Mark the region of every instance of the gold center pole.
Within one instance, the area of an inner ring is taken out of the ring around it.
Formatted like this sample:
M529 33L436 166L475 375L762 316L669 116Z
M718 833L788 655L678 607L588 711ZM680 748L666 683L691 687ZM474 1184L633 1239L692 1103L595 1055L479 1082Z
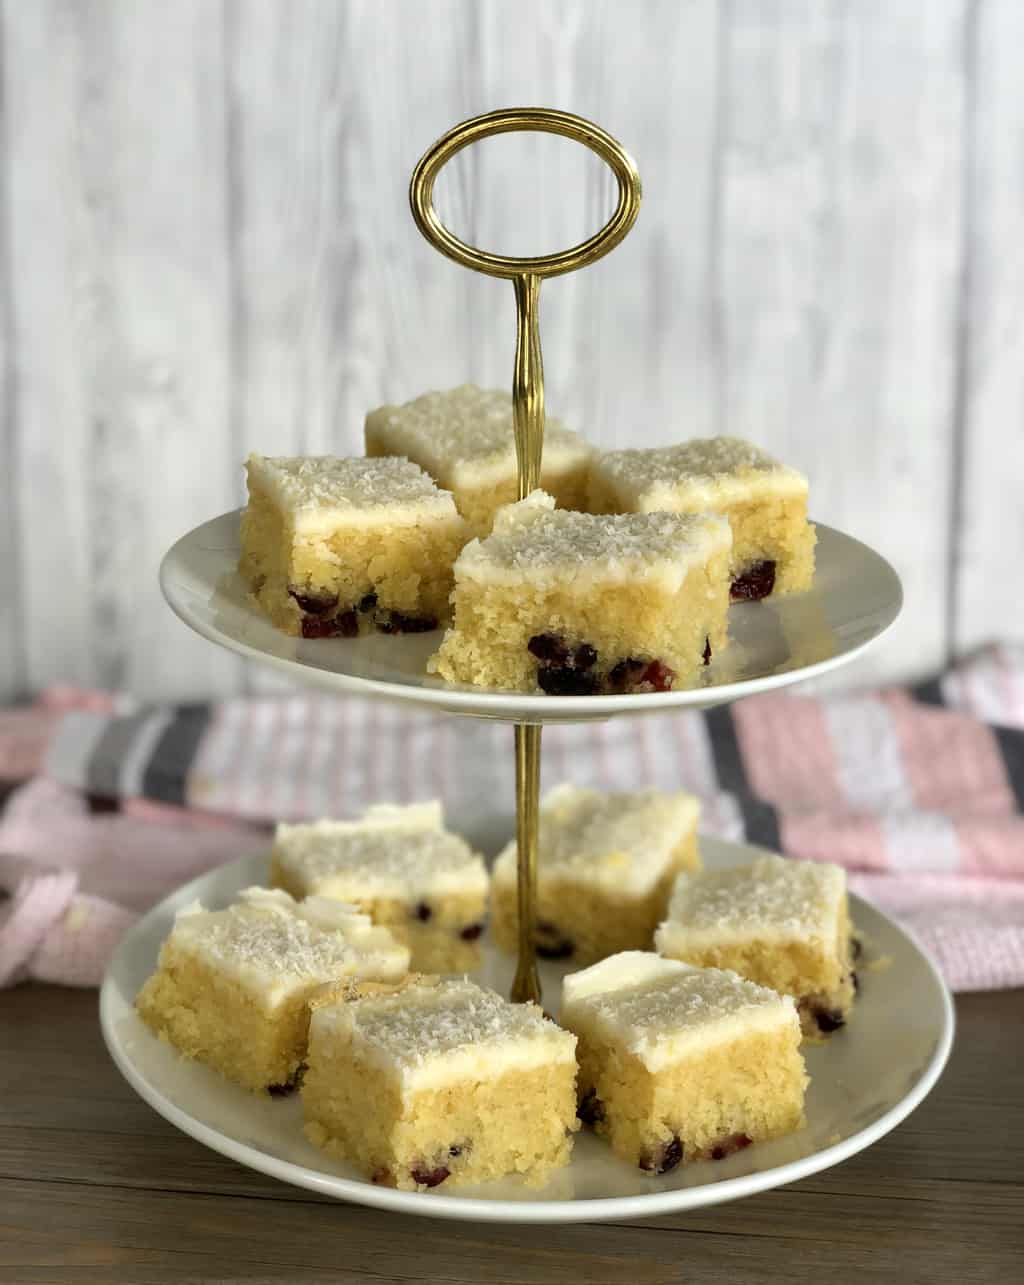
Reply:
M517 458L519 499L524 498L540 485L544 427L543 365L539 334L538 303L541 278L569 272L599 260L623 239L637 219L642 187L633 160L610 134L591 122L569 113L539 107L498 110L460 123L437 141L418 162L410 182L410 204L415 222L428 241L449 258L474 270L513 281L517 308L517 339L513 387L513 423ZM521 130L539 130L570 138L587 146L609 164L618 179L619 195L615 211L602 229L571 249L532 258L515 258L494 254L461 241L440 223L432 204L434 182L443 165L466 146L488 136ZM540 1001L534 934L541 726L519 723L515 728L517 816L519 959L511 997L516 1002Z
M518 962L510 998L515 1002L541 1002L541 989L537 970L535 942L535 895L538 828L541 725L517 724L515 731L517 840ZM521 500L540 485L544 427L544 386L538 310L540 277L526 272L514 278L517 313L517 337L513 384L513 420L518 466L518 493Z
M537 969L534 933L536 864L537 854L541 725L517 724L515 729L518 917L519 932L517 968L510 996L513 1002L540 1002L541 990Z

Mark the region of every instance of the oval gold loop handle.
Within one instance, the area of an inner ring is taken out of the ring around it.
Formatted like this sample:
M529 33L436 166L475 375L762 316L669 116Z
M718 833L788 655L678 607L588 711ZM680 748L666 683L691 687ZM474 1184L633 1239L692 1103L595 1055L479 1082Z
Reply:
M543 108L519 108L494 111L465 121L450 129L423 155L414 170L410 185L410 200L413 216L423 236L444 254L466 267L509 280L525 275L541 277L559 275L593 263L612 250L631 229L639 211L642 193L640 179L633 159L613 137L597 125L571 113ZM463 242L440 223L432 204L434 183L442 167L462 149L486 137L518 131L540 131L555 134L583 143L608 164L618 180L619 194L616 210L602 229L574 247L556 253L533 257L511 257L488 252Z
M513 385L513 423L518 469L518 493L521 500L540 485L544 426L543 366L539 332L538 305L540 280L589 265L611 251L631 229L639 211L642 187L634 161L619 143L600 127L576 115L551 109L523 108L496 111L464 121L447 132L420 158L410 182L410 203L415 222L426 239L449 258L476 271L514 281L517 309L517 338ZM584 143L607 163L618 179L618 204L607 224L595 234L570 249L543 256L517 258L495 254L467 244L444 227L433 208L433 186L442 167L462 149L488 136L524 130L544 131ZM518 964L510 998L520 1002L541 1000L534 936L541 726L516 726Z

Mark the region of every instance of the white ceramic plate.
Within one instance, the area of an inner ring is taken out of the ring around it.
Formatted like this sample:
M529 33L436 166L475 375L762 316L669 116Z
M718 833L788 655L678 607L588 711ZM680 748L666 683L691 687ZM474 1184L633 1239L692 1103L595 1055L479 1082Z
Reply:
M647 1176L614 1156L603 1142L586 1132L578 1135L571 1164L539 1191L512 1179L452 1191L406 1192L373 1185L352 1168L315 1149L303 1136L299 1098L274 1100L245 1093L202 1066L182 1060L142 1024L132 1008L133 997L152 970L176 909L197 897L213 908L227 903L238 889L267 878L266 857L232 863L186 885L149 913L123 940L103 982L100 1004L103 1033L114 1060L131 1085L158 1112L190 1136L238 1162L292 1184L346 1200L401 1212L460 1219L520 1222L572 1222L641 1217L718 1203L788 1183L841 1162L892 1130L925 1097L940 1075L951 1048L954 1022L951 998L931 961L907 935L882 914L854 897L853 918L865 941L860 996L850 1023L824 1046L804 1048L811 1080L807 1101L807 1128L789 1137L753 1146L721 1162L697 1162L658 1179ZM703 838L702 851L706 867L729 866L753 859L757 849ZM512 962L489 950L485 980L507 993ZM554 1007L565 967L542 965L545 1003ZM871 963L888 959L884 969Z
M238 554L238 512L214 518L181 538L165 556L159 576L166 599L182 620L206 638L243 655L276 666L295 679L327 688L427 704L453 713L526 722L573 721L681 707L707 707L791 684L826 672L855 658L893 624L902 606L902 589L894 569L879 555L858 541L819 523L815 587L805 594L730 608L731 645L702 673L702 685L694 689L638 695L555 697L514 693L448 684L425 673L425 661L439 644L440 633L391 637L376 635L355 639L304 640L280 633L254 606L236 569Z

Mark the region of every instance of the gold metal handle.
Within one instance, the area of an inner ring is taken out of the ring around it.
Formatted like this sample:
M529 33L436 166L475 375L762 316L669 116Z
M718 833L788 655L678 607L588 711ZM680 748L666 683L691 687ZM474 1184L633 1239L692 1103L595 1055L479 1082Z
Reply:
M621 145L601 127L574 114L545 108L517 108L494 111L462 122L445 133L420 159L411 178L409 199L414 220L424 237L444 255L473 270L513 281L517 308L517 336L513 383L513 422L518 469L518 493L521 500L540 485L545 417L543 370L538 308L540 280L592 264L612 250L632 228L638 214L642 195L640 179L634 161ZM442 225L433 207L433 186L442 167L462 149L486 137L516 131L543 131L584 143L610 166L618 181L618 203L610 219L597 233L567 250L534 257L512 257L495 254L467 244ZM517 860L519 922L519 960L511 997L514 1001L541 1000L534 941L536 855L539 805L540 725L516 726Z

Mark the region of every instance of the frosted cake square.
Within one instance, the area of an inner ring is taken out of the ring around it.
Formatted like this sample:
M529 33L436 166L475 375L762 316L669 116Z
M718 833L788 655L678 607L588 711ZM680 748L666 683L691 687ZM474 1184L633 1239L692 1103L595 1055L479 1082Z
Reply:
M248 502L241 519L239 568L259 605L281 630L308 638L352 637L375 628L385 633L418 632L435 628L446 611L454 560L469 534L450 494L439 489L425 472L405 459L276 458L253 455L247 460Z
M651 1174L664 1174L686 1161L722 1158L750 1144L786 1134L802 1126L806 1076L800 1050L800 1027L793 1000L741 978L729 971L697 968L651 954L627 951L563 979L561 1024L578 1035L580 1118L606 1137L616 1154Z
M666 448L630 449L603 453L592 461L588 503L591 512L606 513L671 511L680 513L719 512L729 517L733 538L731 573L732 600L758 600L774 592L782 594L807 589L813 580L816 533L807 520L808 481L800 472L781 464L754 445L730 436L695 440Z
M844 1025L856 991L845 871L840 866L765 855L749 865L723 871L680 874L673 891L666 920L656 932L656 947L661 954L697 965L732 969L748 979L795 997L805 1033L812 1036L830 1033Z
M548 1020L536 1004L513 1004L467 980L412 979L402 988L360 987L316 1006L311 1019L309 1065L301 1090L308 1137L316 1144L348 1160L378 1183L411 1190L487 1180L515 1173L535 1185L569 1159L576 1122L575 1037Z
M346 977L391 980L405 976L410 954L387 930L373 927L368 917L336 902L315 898L296 904L285 892L249 887L226 910L205 910L198 901L180 911L161 950L157 969L144 985L135 1003L142 1020L186 1056L197 1059L251 1091L283 1092L294 1086L305 1057L309 999L324 987Z
M405 806L378 805L354 821L323 820L306 824L277 826L272 856L271 883L298 897L316 895L354 904L410 948L414 970L437 972L468 972L480 968L480 944L487 908L488 879L483 859L459 836L444 828L440 803Z
M441 486L453 493L458 508L477 536L488 534L497 508L517 500L518 476L513 427L512 396L507 392L464 385L449 391L428 393L402 406L384 406L367 414L365 428L366 451L369 456L404 456L421 466ZM548 416L545 427L541 485L563 509L583 509L585 500L591 447L558 420Z
M454 621L427 667L449 681L551 695L575 695L664 690L692 683L711 655L724 647L727 639L728 569L731 541L728 521L716 515L683 516L663 513L603 517L554 509L553 499L540 491L498 512L491 536L468 543L455 565Z
M538 956L548 959L571 959L585 965L626 949L650 949L655 929L663 917L676 873L699 868L696 829L700 805L692 795L651 790L607 794L563 784L548 793L541 803L537 862L535 939ZM518 943L517 850L513 841L499 855L492 871L492 926L495 939L503 949L514 953Z

